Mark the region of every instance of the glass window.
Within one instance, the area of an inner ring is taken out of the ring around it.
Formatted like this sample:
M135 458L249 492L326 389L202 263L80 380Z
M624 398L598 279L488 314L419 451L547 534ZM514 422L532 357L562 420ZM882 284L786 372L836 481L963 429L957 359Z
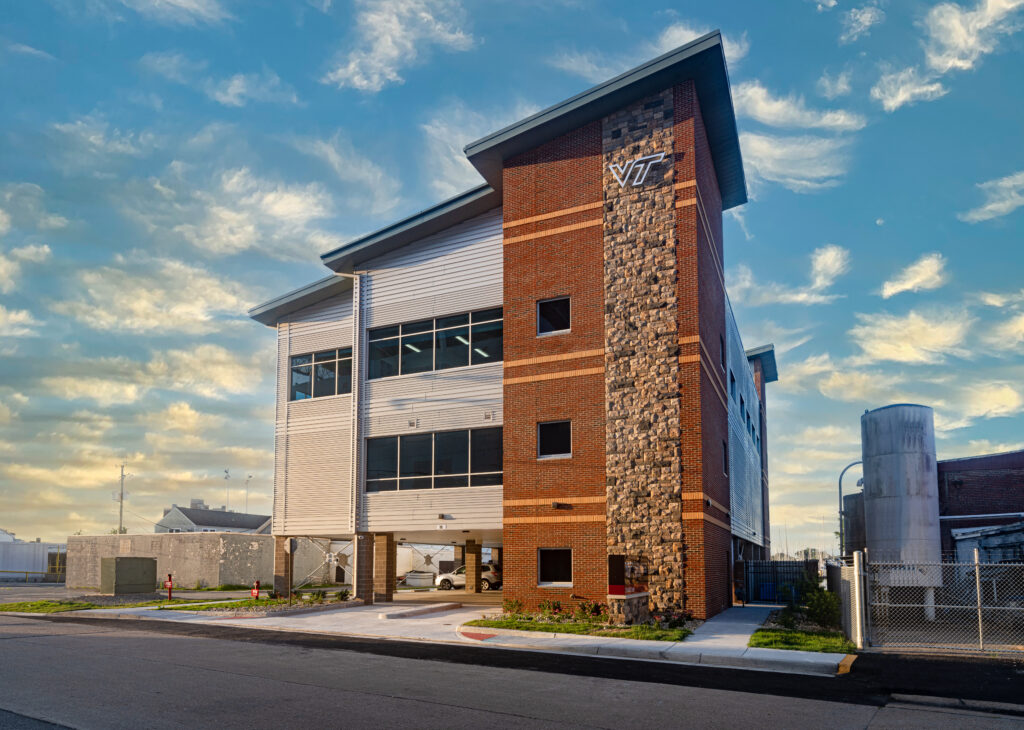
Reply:
M433 433L408 435L400 437L399 459L399 476L404 477L430 477L432 473L432 463Z
M729 451L727 442L723 441L722 443L723 449L723 471L725 475L729 475Z
M501 472L503 468L503 445L502 428L475 429L471 433L471 470L474 474L482 472ZM500 475L497 474L499 481L495 483L501 484ZM475 478L472 484L479 485Z
M570 297L566 297L539 302L537 306L537 331L538 335L567 331L571 330L570 321Z
M290 390L289 400L300 400L312 397L311 382L312 365L296 365L293 363L300 358L292 358L293 364L291 369Z
M730 394L734 401L736 398L736 380L734 375L731 370L729 374L730 376Z
M367 479L384 479L397 477L398 447L398 437L385 437L379 438L367 439L366 463L366 473Z
M292 366L294 366L312 363L312 355L306 354L308 355L299 355L291 357L291 362Z
M503 357L503 322L499 320L483 324L474 324L471 329L471 364L475 365L501 361Z
M369 342L368 353L368 378L371 379L399 375L399 342L398 338L389 339Z
M433 368L433 351L434 335L431 330L410 335L403 334L401 341L401 375L431 371Z
M375 340L384 339L398 336L400 332L400 327L396 325L392 326L373 329L368 331L368 339L372 341Z
M430 331L434 329L434 320L429 319L401 325L401 331L402 335L418 333Z
M438 318L436 321L436 329L443 329L449 327L469 324L469 314L460 314L456 315Z
M338 385L337 390L338 394L349 394L352 390L352 351L350 347L339 351L339 357L337 373Z
M499 307L496 308L478 311L471 314L471 322L476 323L494 320L498 320L503 318L503 309Z
M540 548L538 552L538 575L540 584L572 585L572 550L567 548Z
M465 475L459 476L437 476L434 480L434 488L450 488L467 487L469 484L469 477ZM500 474L498 483L500 484Z
M471 486L492 486L501 485L503 482L503 475L500 473L495 473L491 474L472 474L470 477L470 482Z
M291 357L292 365L289 400L299 400L314 397L322 397L350 393L352 388L352 348L342 348L335 350L327 350L309 354Z
M469 431L453 431L451 432L443 432L435 434L435 447L434 474L441 475L467 474L469 470Z
M336 361L319 362L314 365L314 376L313 397L331 396L336 394Z
M571 456L572 452L571 445L571 421L559 421L538 424L538 458Z
M457 367L463 367L469 365L470 359L470 332L468 326L438 331L436 335L436 370Z

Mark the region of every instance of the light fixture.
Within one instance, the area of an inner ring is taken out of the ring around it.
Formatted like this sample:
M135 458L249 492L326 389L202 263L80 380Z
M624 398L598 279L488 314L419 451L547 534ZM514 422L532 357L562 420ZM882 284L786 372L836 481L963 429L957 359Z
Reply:
M406 347L413 351L413 352L420 353L421 349L410 343L404 343Z
M488 357L488 353L487 353L479 348L474 348L474 352L478 353L480 356L484 357Z
M460 343L469 346L469 341L464 337L460 335L457 335L456 338Z

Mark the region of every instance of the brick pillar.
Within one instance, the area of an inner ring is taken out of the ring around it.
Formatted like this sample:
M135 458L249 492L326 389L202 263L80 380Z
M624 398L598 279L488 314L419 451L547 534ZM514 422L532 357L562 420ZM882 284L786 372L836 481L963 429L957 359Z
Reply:
M473 540L467 540L465 547L466 571L466 580L465 591L468 593L480 593L481 561L481 544Z
M369 533L359 533L355 535L353 551L356 561L355 570L353 576L353 585L354 597L361 599L367 604L372 604L374 600L373 582L374 570L374 536Z
M492 548L491 556L492 554L491 562L500 569L502 568L503 564L503 548L497 547L499 548Z
M274 568L273 589L279 595L286 595L292 578L290 566L289 556L285 549L285 544L288 537L278 536L274 536Z
M453 548L453 570L465 564L465 547L460 545L455 545Z
M373 535L373 588L374 602L392 602L396 581L397 546L395 542L393 533L378 533Z

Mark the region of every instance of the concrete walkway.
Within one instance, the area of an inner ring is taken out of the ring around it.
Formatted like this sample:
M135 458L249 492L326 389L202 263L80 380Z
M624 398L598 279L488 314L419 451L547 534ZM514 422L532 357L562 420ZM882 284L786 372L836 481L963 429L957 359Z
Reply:
M747 647L751 635L763 623L774 606L734 607L705 622L684 642L653 641L463 626L467 622L495 612L479 606L439 607L430 613L410 611L415 606L404 602L349 607L300 615L277 615L249 618L214 616L201 612L157 610L145 608L83 611L66 614L110 618L154 620L234 626L256 629L378 638L384 640L421 641L630 659L830 676L838 673L847 655Z

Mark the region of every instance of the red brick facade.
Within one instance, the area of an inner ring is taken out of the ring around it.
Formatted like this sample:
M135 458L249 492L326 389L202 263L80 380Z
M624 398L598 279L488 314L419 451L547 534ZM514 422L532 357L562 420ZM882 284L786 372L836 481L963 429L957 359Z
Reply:
M1005 454L998 454L937 462L940 516L951 516L1014 513L1024 512L1024 450ZM1014 516L1006 518L992 518L940 520L942 547L943 552L950 552L954 550L950 529L1005 524L1023 521L1022 517Z

